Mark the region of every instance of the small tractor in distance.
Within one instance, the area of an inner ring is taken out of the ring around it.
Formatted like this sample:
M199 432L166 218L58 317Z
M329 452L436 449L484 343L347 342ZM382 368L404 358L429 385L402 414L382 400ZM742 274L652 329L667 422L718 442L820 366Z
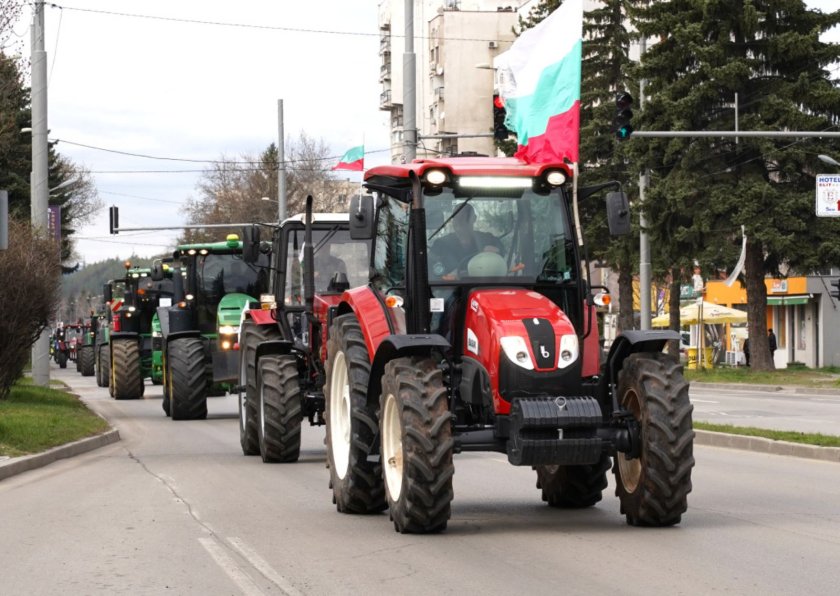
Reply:
M204 419L207 415L207 396L221 395L238 384L238 356L235 350L242 309L268 288L268 256L259 251L248 263L243 257L243 245L237 234L229 234L226 241L181 245L174 251L173 260L181 264L175 269L173 305L159 308L163 374L163 411L174 420ZM156 265L155 279L163 275L162 270Z
M602 295L591 286L577 207L577 196L589 196L595 189L574 190L571 169L565 164L529 164L513 158L460 157L375 167L365 172L365 186L373 195L353 198L350 207L351 238L373 240L369 283L345 291L335 310L329 333L325 388L328 462L334 501L339 512L372 513L388 509L396 531L404 533L435 533L447 528L453 494L454 454L465 451L505 452L511 465L534 467L543 500L553 507L586 508L600 501L612 460L621 511L630 525L667 526L679 523L687 507L693 460L692 406L679 362L661 351L667 341L680 336L673 331L625 331L616 338L602 362L595 308ZM629 206L624 192L607 193L607 217L612 233L629 233Z
M271 255L273 278L272 294L266 295L244 311L239 340L240 368L239 407L241 448L245 455L260 455L265 463L298 461L300 449L302 419L307 418L311 426L323 425L326 336L329 320L345 289L366 282L369 261L369 242L350 239L348 214L324 213L311 214L312 200L308 197L306 215L297 215L285 220L274 233Z
M160 304L171 304L173 283L170 274L159 279L152 279L152 269L133 267L126 261L126 275L123 280L124 294L121 303L112 308L109 338L110 357L109 362L110 377L109 382L110 394L116 399L140 399L145 391L145 379L153 376L153 335L154 321L158 316L156 311ZM107 284L104 288L104 296L107 303L113 303L112 284Z
M95 373L95 340L99 317L92 313L83 327L83 332L82 336L79 340L79 345L77 348L77 368L82 376L93 376Z

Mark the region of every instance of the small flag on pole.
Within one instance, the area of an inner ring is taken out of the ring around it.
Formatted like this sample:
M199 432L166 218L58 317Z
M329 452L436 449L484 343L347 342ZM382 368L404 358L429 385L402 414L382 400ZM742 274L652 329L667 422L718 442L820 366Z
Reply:
M504 101L507 115L505 125L517 135L519 146L515 156L531 163L562 162L565 158L574 163L578 162L579 148L580 97L582 56L583 0L565 0L562 5L537 26L524 32L508 51L498 56L494 61L497 74L499 91Z
M332 170L339 170L364 171L364 144L350 149L342 156L337 165L332 168Z

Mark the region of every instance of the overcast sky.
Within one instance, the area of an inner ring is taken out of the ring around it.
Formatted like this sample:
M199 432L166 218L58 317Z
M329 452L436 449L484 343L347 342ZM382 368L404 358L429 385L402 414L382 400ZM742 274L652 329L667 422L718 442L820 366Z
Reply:
M365 140L367 151L381 150L367 157L367 164L388 162L387 113L379 111L379 43L377 1L317 0L294 2L287 0L66 0L46 9L46 46L49 68L49 139L59 139L58 151L92 171L102 201L120 206L120 224L125 227L176 225L184 220L179 206L196 193L196 182L208 163L141 158L113 153L105 150L176 159L205 160L259 153L278 138L277 100L284 99L285 136L296 138L301 131L326 141L336 156ZM113 256L160 254L176 233L129 233L108 237L107 209L103 209L95 224L79 231L78 252L87 263ZM27 37L31 14L27 12L15 32Z
M49 138L59 140L58 151L91 171L104 204L120 206L120 224L125 227L176 225L184 221L179 206L196 195L196 183L208 160L259 153L278 138L277 99L284 99L286 137L296 137L303 129L311 136L324 139L336 157L365 140L367 166L389 161L387 112L380 112L378 0L61 0L46 8L46 46L49 68ZM103 209L94 224L78 231L77 249L83 261L92 262L113 256L160 254L174 240L175 232L142 232L108 236L107 209ZM27 41L31 13L27 9L15 32ZM809 6L827 11L836 9L838 0L808 0ZM840 31L836 27L827 39L840 42ZM113 151L171 159L153 159L123 155Z

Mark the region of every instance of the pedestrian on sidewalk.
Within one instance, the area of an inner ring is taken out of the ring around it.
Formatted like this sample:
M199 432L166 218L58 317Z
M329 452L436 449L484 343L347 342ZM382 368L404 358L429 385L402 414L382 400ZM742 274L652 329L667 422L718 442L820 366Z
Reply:
M749 337L744 340L743 348L744 356L745 354L746 366L749 367L750 365L750 356Z
M774 333L772 328L768 328L768 340L769 348L771 355L771 359L774 359L774 354L777 348L777 339Z

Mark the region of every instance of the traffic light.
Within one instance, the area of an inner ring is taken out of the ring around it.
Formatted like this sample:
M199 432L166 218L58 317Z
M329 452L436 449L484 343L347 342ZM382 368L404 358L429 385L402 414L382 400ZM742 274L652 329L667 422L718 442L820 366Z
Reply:
M505 126L506 110L504 106L504 101L499 94L493 94L493 130L494 138L498 141L502 141L507 139L510 133L509 129Z
M111 235L118 234L119 230L119 208L116 206L111 206L109 209L109 229Z
M836 299L840 300L840 279L839 279L829 282L835 289L830 291L831 296Z
M616 111L613 129L618 140L621 141L629 139L634 130L631 123L633 115L631 108L633 103L633 99L631 95L625 91L621 91L616 94Z

